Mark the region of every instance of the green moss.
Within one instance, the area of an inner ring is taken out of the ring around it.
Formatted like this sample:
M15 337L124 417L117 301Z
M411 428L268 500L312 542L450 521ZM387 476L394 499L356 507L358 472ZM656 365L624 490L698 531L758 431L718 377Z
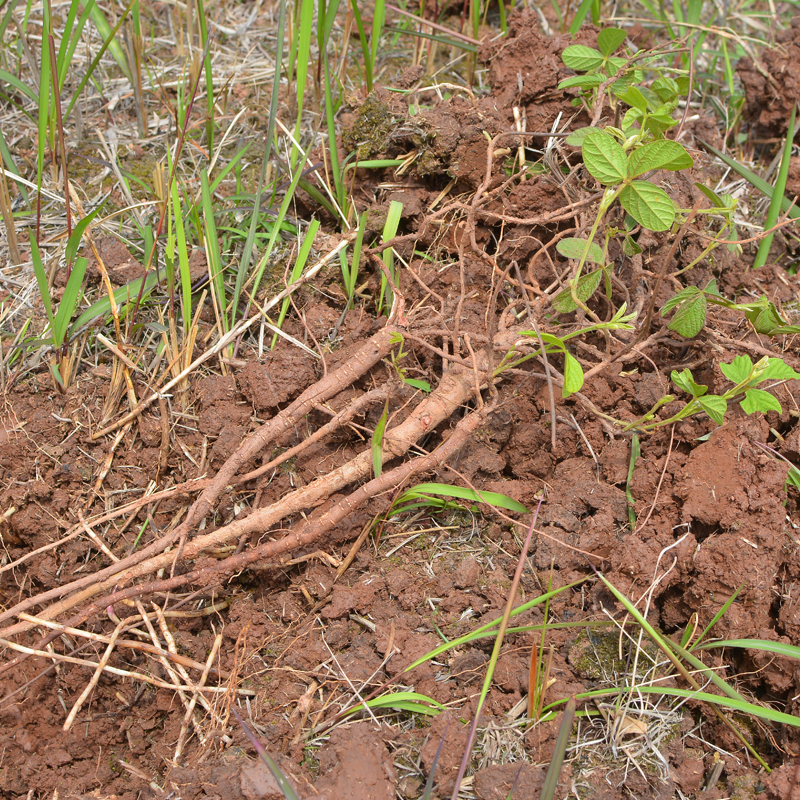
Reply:
M389 136L396 126L397 122L388 106L373 94L370 94L358 111L354 123L342 134L342 143L347 153L356 150L358 160L367 160L385 152Z
M757 775L751 774L745 774L736 777L731 780L728 785L731 800L750 800L759 794L759 779Z

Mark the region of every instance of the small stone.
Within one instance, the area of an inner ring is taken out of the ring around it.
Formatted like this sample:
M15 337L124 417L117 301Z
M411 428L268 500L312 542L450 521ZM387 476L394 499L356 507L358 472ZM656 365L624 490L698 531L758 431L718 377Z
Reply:
M467 557L461 561L456 570L454 580L454 585L458 588L469 588L476 584L481 574L481 567L475 558L471 557Z

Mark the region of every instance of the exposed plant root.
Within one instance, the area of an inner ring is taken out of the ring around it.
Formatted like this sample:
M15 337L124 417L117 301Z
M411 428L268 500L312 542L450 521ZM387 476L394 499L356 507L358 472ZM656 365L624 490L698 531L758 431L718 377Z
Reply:
M358 350L351 359L306 390L290 406L250 435L222 467L187 513L186 519L171 532L139 551L91 575L23 601L13 608L0 614L0 622L32 608L70 593L84 591L88 598L98 593L97 586L113 585L121 573L129 580L141 573L135 572L136 566L161 553L184 537L203 519L234 477L240 466L289 429L321 403L326 401L349 386L390 351L399 332L397 328L387 327L377 333ZM30 628L29 624L3 629L0 634L10 635Z
M186 541L181 558L194 559L209 548L215 548L254 532L263 533L283 519L315 506L343 488L366 477L373 468L372 448L368 448L349 462L265 508L255 510L242 520L236 520L211 532ZM124 559L96 574L88 587L82 580L62 588L62 596L75 587L71 596L43 610L38 616L50 620L74 608L99 594L171 566L177 554L166 549L194 521L198 521L206 514L194 511L205 497L209 503L214 486L210 486L190 510L186 521L177 527L170 536L161 538L140 553L138 560ZM402 423L386 432L381 453L383 462L405 455L413 444L453 414L455 410L469 399L474 390L473 375L457 364L442 377L439 387L418 406ZM219 487L214 497L219 495L228 482L226 477L260 448L254 443L271 438L263 434L272 420L245 442L220 471L214 482ZM40 598L30 598L2 615L5 619L44 601ZM30 629L31 622L21 622L0 630L0 635L11 636ZM119 568L126 560L130 564L124 569ZM152 552L156 545L162 545L157 553Z
M373 468L373 451L369 447L349 462L266 507L208 533L190 539L189 535L206 515L223 491L233 482L240 467L312 409L350 385L389 352L400 331L387 327L371 338L350 361L309 388L294 403L247 438L206 487L181 524L137 554L121 560L90 577L28 599L0 615L0 620L16 617L21 620L0 630L3 637L15 636L37 626L37 620L51 620L79 608L78 613L64 624L74 626L116 603L189 584L214 585L248 564L268 560L310 544L375 494L394 489L414 473L440 464L461 447L469 434L485 419L486 409L471 414L459 423L454 433L433 454L410 461L363 485L315 521L279 540L269 542L230 557L212 567L206 566L165 579L133 586L129 585L158 571L199 557L205 552L253 533L265 533L281 520L315 507L347 486L367 478ZM444 374L436 390L422 400L404 421L384 433L380 457L383 463L406 455L413 444L448 419L460 407L487 385L492 359L491 346L472 355L472 370L456 363ZM499 332L495 345L507 349L517 337L514 331ZM42 647L60 633L54 629L33 649L37 655ZM34 606L45 606L36 617L20 615ZM20 661L20 657L0 667L0 673ZM48 606L44 605L58 597L65 598ZM180 540L179 550L169 549Z

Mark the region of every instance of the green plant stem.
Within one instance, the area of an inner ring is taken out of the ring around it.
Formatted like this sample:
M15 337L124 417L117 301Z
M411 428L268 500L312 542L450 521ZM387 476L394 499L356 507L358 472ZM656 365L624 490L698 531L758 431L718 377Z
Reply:
M570 294L574 303L596 322L600 321L583 301L577 295L578 282L583 268L589 255L590 250L601 221L621 191L621 186L606 188L600 201L597 215L587 238L585 247L577 268L575 275L570 281Z

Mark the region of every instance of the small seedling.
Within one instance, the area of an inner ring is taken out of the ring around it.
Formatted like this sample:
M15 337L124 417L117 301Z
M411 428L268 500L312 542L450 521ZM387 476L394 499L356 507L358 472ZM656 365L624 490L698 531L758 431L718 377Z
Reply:
M800 333L800 326L789 324L781 315L774 303L770 301L766 295L762 295L758 300L748 303L735 303L724 298L718 291L716 281L712 280L704 289L694 286L687 286L662 306L661 313L664 317L674 310L674 315L667 328L689 339L697 335L705 326L708 304L712 304L743 312L757 333L771 336L784 334L788 335Z
M65 347L70 322L83 294L83 281L88 263L87 258L81 257L76 259L57 310L54 312L46 273L39 248L32 232L30 237L32 261L40 295L49 323L49 337L36 343L52 345L56 354L50 365L52 375L58 386L63 389L69 384L68 360ZM73 237L77 234L79 239L80 231L75 231Z
M601 129L593 127L580 129L567 138L567 143L580 147L586 169L604 188L594 223L587 238L566 240L559 249L562 254L577 259L578 265L567 290L556 296L552 305L561 314L580 308L594 318L586 304L597 288L604 273L610 291L610 277L607 271L607 236L605 252L594 241L603 218L617 201L634 222L652 231L665 231L671 227L677 215L675 204L664 190L645 179L648 173L661 170L678 171L692 167L693 161L682 144L664 138L664 132L677 123L670 115L677 106L679 97L688 91L688 80L677 80L662 74L648 86L643 85L644 73L633 65L639 57L624 58L613 54L625 40L626 34L621 29L606 28L598 36L598 49L577 45L566 48L561 57L566 65L585 74L566 79L559 84L560 88L577 87L583 91L577 103L595 104L604 100L597 95L608 90L611 107L619 103L630 106L618 124ZM582 271L587 261L599 264L599 268L582 277Z
M745 394L739 403L746 414L774 411L782 413L782 406L776 397L758 386L767 381L780 381L800 379L800 375L779 358L762 357L755 365L747 355L739 355L730 364L720 363L720 369L727 379L736 384L722 395L708 394L708 387L696 382L691 371L687 368L680 372L673 370L670 379L680 389L691 395L691 400L679 411L668 419L652 422L658 408L674 400L674 396L668 395L660 399L648 413L638 420L625 426L625 430L639 429L647 431L675 423L703 411L718 425L722 425L730 402Z

